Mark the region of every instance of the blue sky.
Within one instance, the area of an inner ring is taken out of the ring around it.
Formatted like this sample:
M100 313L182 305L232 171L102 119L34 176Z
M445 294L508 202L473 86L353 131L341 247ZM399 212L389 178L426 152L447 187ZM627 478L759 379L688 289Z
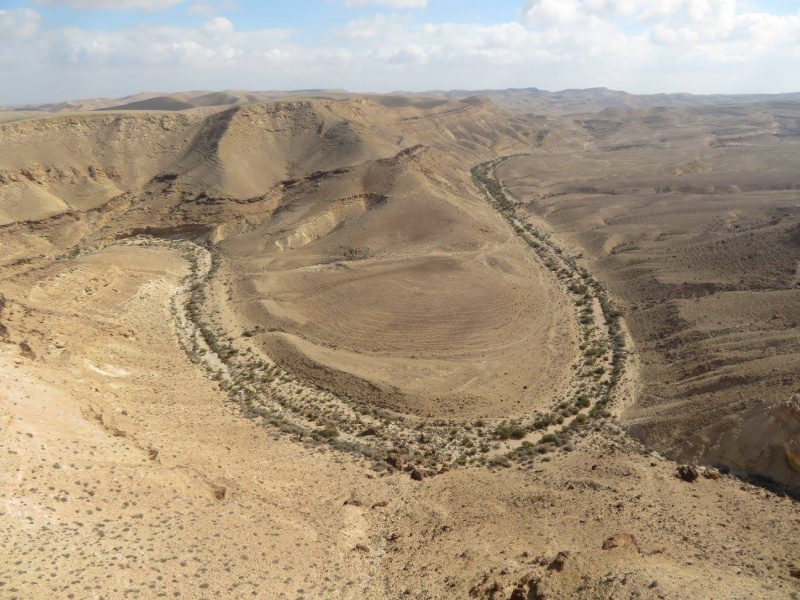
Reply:
M800 91L800 3L796 0L292 0L287 1L213 0L0 0L0 77L7 83L0 88L0 104L52 101L83 97L124 95L144 91L178 91L182 89L290 89L332 87L363 91L422 90L447 88L534 87L549 89L602 86L642 93L669 91L720 93Z
M306 0L272 1L240 0L235 2L207 2L214 14L224 16L239 27L248 28L289 27L307 31L311 34L323 34L332 27L342 26L354 17L386 12L386 8L379 5L369 5L349 8L334 0ZM201 3L182 2L161 10L89 8L73 9L65 1L59 6L49 6L26 0L0 1L0 8L13 9L28 7L36 9L43 19L46 26L54 28L68 26L115 30L123 29L135 25L155 24L172 25L200 25L209 13L192 12L191 7ZM522 7L520 0L432 0L424 10L407 10L420 21L449 22L456 15L459 22L498 23L516 20ZM101 4L112 5L111 1Z

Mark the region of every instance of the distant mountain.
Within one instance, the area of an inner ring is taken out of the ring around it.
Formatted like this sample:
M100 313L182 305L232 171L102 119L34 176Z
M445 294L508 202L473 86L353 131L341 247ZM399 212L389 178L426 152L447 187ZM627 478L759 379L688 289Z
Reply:
M522 89L490 90L460 90L427 92L423 95L447 99L461 99L477 94L489 99L501 108L510 111L557 115L599 112L605 108L635 109L661 107L692 107L734 105L782 101L800 101L800 93L728 95L698 95L682 93L639 95L604 88L570 89L553 92L531 88Z
M255 104L289 98L316 99L325 99L344 98L352 95L342 90L317 90L256 92L246 91L228 90L219 92L186 92L167 95L160 95L141 100L116 104L105 107L99 110L135 110L178 111L208 107L225 107Z
M172 112L203 108L242 106L279 100L344 99L355 97L366 97L388 108L414 107L429 108L445 102L479 96L490 100L501 109L516 113L530 113L549 116L594 113L607 109L633 110L660 107L712 107L760 103L791 102L800 101L800 93L727 95L699 95L680 93L639 95L605 88L569 89L553 92L531 87L500 90L435 90L421 93L400 91L387 94L356 94L339 89L318 89L283 91L254 91L228 90L215 92L203 91L191 91L168 94L148 92L119 98L99 98L35 105L0 107L0 112L80 112L100 110L109 111L168 111Z

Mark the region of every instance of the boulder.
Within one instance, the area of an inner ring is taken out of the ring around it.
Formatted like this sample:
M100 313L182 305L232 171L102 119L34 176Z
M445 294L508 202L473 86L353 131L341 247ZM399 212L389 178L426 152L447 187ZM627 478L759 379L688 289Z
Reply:
M697 468L693 465L687 465L680 465L677 470L679 476L683 481L688 482L692 482L696 481L699 477L699 473Z
M387 456L386 461L389 466L396 470L403 470L406 465L406 461L405 457L401 454L396 452L390 452Z

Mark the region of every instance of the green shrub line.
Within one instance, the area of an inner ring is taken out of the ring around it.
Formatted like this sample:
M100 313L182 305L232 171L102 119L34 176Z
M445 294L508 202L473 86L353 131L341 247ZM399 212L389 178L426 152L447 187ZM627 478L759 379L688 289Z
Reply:
M548 233L518 217L516 205L494 173L497 166L518 154L479 164L470 171L475 184L553 274L573 302L581 334L581 357L574 366L576 383L570 396L555 398L550 410L514 419L480 419L469 421L421 418L381 408L370 402L336 393L302 381L286 368L275 364L255 351L259 337L275 331L257 327L234 336L214 318L211 294L231 295L220 275L224 268L222 258L210 244L145 236L112 241L91 249L79 249L82 254L112 245L162 246L181 252L189 267L169 309L176 326L178 343L193 363L201 367L226 395L228 403L243 416L278 434L288 435L311 447L331 449L365 459L376 472L417 470L427 475L466 466L507 467L515 463L529 465L553 451L570 452L576 437L584 437L610 417L609 405L624 368L626 352L620 312L612 303L602 285L551 239ZM511 452L502 452L502 442L522 442ZM542 431L542 436L534 443L524 438ZM78 251L62 258L73 259Z
M572 437L576 434L585 435L589 429L599 429L602 422L612 416L609 408L624 371L627 352L621 312L615 305L602 285L544 230L529 222L518 213L516 202L510 198L505 188L496 175L496 168L523 153L500 157L477 165L471 169L472 180L487 200L509 223L516 233L537 255L543 265L556 277L567 294L572 298L583 341L580 346L582 358L577 375L576 391L573 397L559 403L548 413L537 417L532 424L533 430L547 430L568 420L568 424L542 436L536 444L526 442L506 455L507 459L529 464L535 456L559 448L570 451ZM507 427L499 430L508 439L511 430ZM599 307L599 316L595 308Z
M193 363L202 365L243 415L313 446L325 445L334 449L366 458L377 472L397 467L400 462L410 468L423 468L427 474L461 466L483 463L487 439L491 439L490 423L465 423L455 421L414 419L352 398L343 397L300 381L284 368L267 362L250 349L244 348L204 315L212 280L220 269L220 258L211 250L184 243L182 249L191 269L182 284L186 292L182 301L176 296L173 312L180 323L180 312L185 314L189 331L180 342ZM199 265L202 252L211 254L211 266L205 274ZM243 332L242 338L249 341L266 331L257 329Z

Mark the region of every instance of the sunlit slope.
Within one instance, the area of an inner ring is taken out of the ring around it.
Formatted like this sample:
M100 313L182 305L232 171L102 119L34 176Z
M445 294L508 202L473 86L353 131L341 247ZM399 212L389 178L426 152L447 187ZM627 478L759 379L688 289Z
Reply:
M238 277L232 296L243 327L251 330L266 352L323 385L342 386L348 393L404 411L453 416L511 414L540 406L557 390L567 387L575 352L575 328L566 300L513 232L467 187L471 184L434 151L418 146L392 158L366 163L356 168L293 184L272 219L250 232L229 238L221 247L234 258Z

